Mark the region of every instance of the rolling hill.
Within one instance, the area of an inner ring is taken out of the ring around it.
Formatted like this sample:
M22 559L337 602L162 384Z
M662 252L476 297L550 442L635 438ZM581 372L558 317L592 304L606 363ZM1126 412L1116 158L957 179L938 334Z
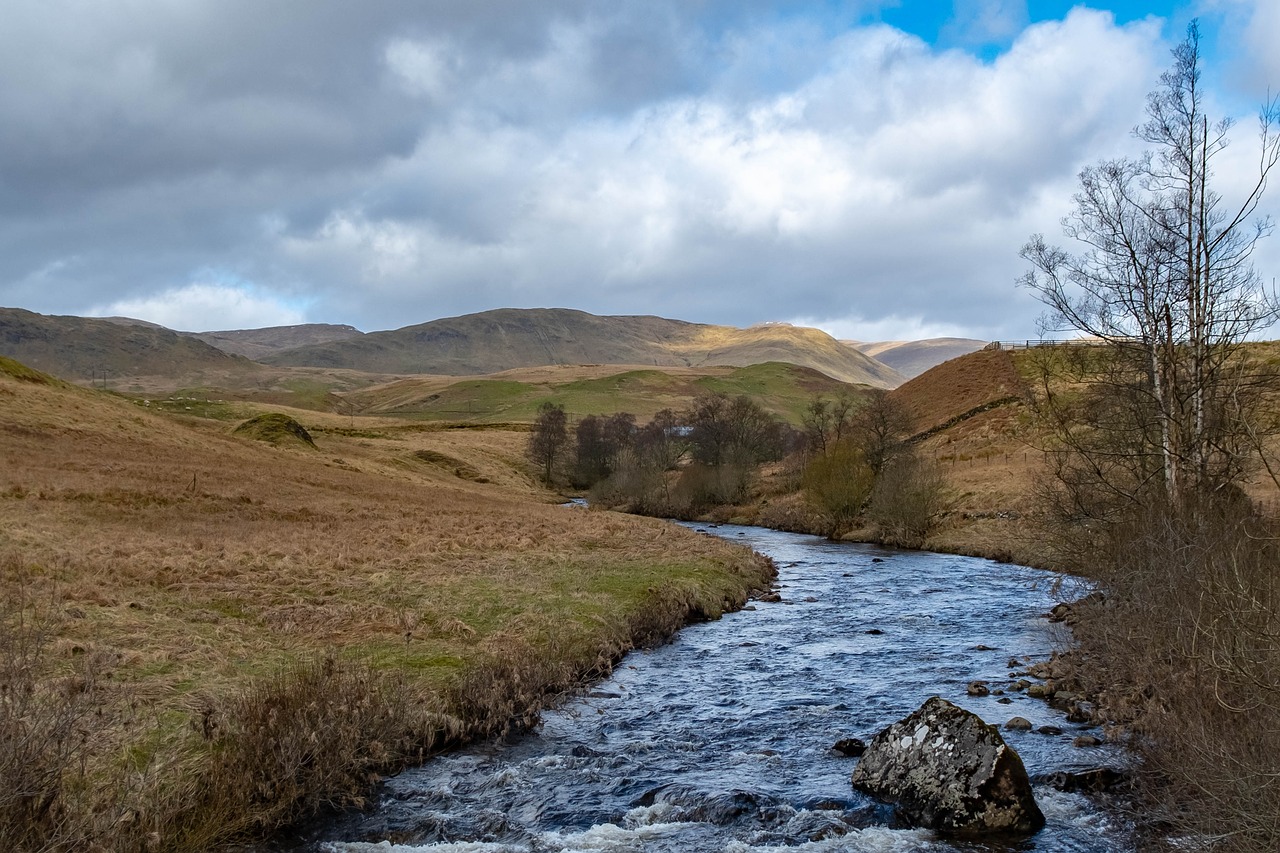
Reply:
M363 333L350 325L318 324L303 324L256 329L196 332L184 332L179 334L191 336L226 352L258 360L283 351L310 345L323 344L360 337Z
M784 362L810 368L844 382L890 388L902 383L898 372L846 346L819 330L774 323L745 329L692 323L649 316L599 316L568 309L498 309L288 350L263 358L264 363L283 366L339 367L371 372L405 374L482 375L518 368L551 365L604 364L658 367L746 366L770 362Z
M872 342L846 341L842 342L864 354L893 368L907 379L911 379L940 364L983 348L988 342L974 339L944 337L914 341L890 341Z
M261 370L260 366L240 356L230 354L201 341L152 324L69 316L50 316L14 308L0 308L0 353L46 373L77 382L113 379L123 376L186 376L252 374Z
M799 427L806 406L818 395L834 397L854 389L813 369L785 363L771 362L743 367L673 368L636 368L619 370L617 366L603 365L523 368L480 377L417 376L356 390L343 396L353 410L365 415L409 416L413 419L486 423L533 421L541 402L562 404L571 418L628 411L644 422L663 409L686 410L697 395L709 392L751 396L770 412Z

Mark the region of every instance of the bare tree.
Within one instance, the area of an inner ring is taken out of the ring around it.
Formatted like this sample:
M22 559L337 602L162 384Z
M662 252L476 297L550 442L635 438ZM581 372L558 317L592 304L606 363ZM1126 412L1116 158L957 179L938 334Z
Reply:
M556 466L566 448L568 440L567 419L563 405L544 401L539 407L530 438L528 449L529 456L542 469L544 484L552 484Z
M661 471L674 469L687 449L685 440L678 416L674 411L668 408L658 411L647 425L637 431L635 442L637 450Z
M745 394L732 398L722 393L709 393L698 396L683 417L690 428L690 442L695 460L713 467L728 464L752 465L781 458L786 440L782 423Z
M850 424L849 431L855 441L862 449L865 460L875 478L879 477L890 463L907 449L907 441L914 427L913 419L897 399L888 392L881 389L875 389L868 392L863 406L854 415Z
M1136 493L1159 495L1173 507L1192 491L1220 489L1243 478L1253 434L1250 406L1259 377L1238 351L1242 341L1277 322L1280 304L1255 273L1250 260L1258 240L1272 230L1269 220L1255 218L1270 174L1280 157L1280 137L1276 136L1277 101L1268 102L1260 113L1257 173L1241 199L1229 204L1215 188L1214 162L1226 147L1231 121L1209 119L1201 86L1200 32L1194 21L1173 53L1174 63L1148 98L1147 119L1135 133L1152 147L1142 158L1105 161L1082 171L1074 209L1063 223L1066 235L1084 245L1080 255L1047 245L1041 235L1034 235L1021 252L1034 268L1021 281L1049 307L1045 330L1079 332L1097 339L1110 353L1099 363L1108 383L1133 405L1116 426L1128 437L1126 451L1150 459L1154 464L1127 468ZM1098 451L1090 463L1100 473L1116 460L1103 458L1117 451L1086 447L1086 431L1072 430L1067 445L1080 452Z
M856 398L844 391L833 400L820 396L811 401L802 415L802 421L806 451L824 455L834 448L849 434L854 413L857 408Z

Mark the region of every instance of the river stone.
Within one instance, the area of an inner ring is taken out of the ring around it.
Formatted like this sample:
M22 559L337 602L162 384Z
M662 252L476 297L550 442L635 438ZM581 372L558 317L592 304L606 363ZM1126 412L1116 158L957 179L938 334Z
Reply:
M838 741L833 745L832 749L848 757L860 757L865 753L866 745L863 741L857 738L845 738Z
M895 805L899 817L910 825L953 834L973 836L1000 833L1028 833L1040 829L1046 821L1034 798L1029 779L1019 755L1005 743L995 726L989 725L976 715L935 696L910 715L884 729L873 739L852 775L852 787Z

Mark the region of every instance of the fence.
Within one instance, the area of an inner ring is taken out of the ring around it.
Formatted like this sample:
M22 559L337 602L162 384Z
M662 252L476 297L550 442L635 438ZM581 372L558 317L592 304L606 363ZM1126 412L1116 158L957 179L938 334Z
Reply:
M1104 343L1098 340L1083 338L1074 338L1072 339L1006 340L990 342L987 347L993 349L1028 349L1047 346L1051 347L1066 346L1091 346Z
M984 467L999 464L1019 463L1026 464L1047 459L1049 455L1046 451L1028 450L1011 452L993 451L971 453L948 453L935 451L931 455L934 462L942 467Z

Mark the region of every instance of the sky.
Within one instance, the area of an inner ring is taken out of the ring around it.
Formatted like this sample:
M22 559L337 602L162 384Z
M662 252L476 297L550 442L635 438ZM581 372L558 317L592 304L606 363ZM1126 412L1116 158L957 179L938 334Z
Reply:
M1037 2L1030 0L395 0L6 0L0 52L0 305L51 314L124 315L194 331L324 322L374 331L501 307L568 307L600 314L647 314L731 326L793 321L862 341L951 335L1004 340L1036 337L1041 305L1015 282L1026 269L1018 251L1034 232L1069 246L1060 232L1081 167L1139 151L1132 131L1190 19L1201 21L1211 107L1240 121L1216 175L1226 196L1249 181L1258 107L1280 84L1280 5L1271 0ZM1280 236L1263 243L1254 261L1265 281L1280 274Z

